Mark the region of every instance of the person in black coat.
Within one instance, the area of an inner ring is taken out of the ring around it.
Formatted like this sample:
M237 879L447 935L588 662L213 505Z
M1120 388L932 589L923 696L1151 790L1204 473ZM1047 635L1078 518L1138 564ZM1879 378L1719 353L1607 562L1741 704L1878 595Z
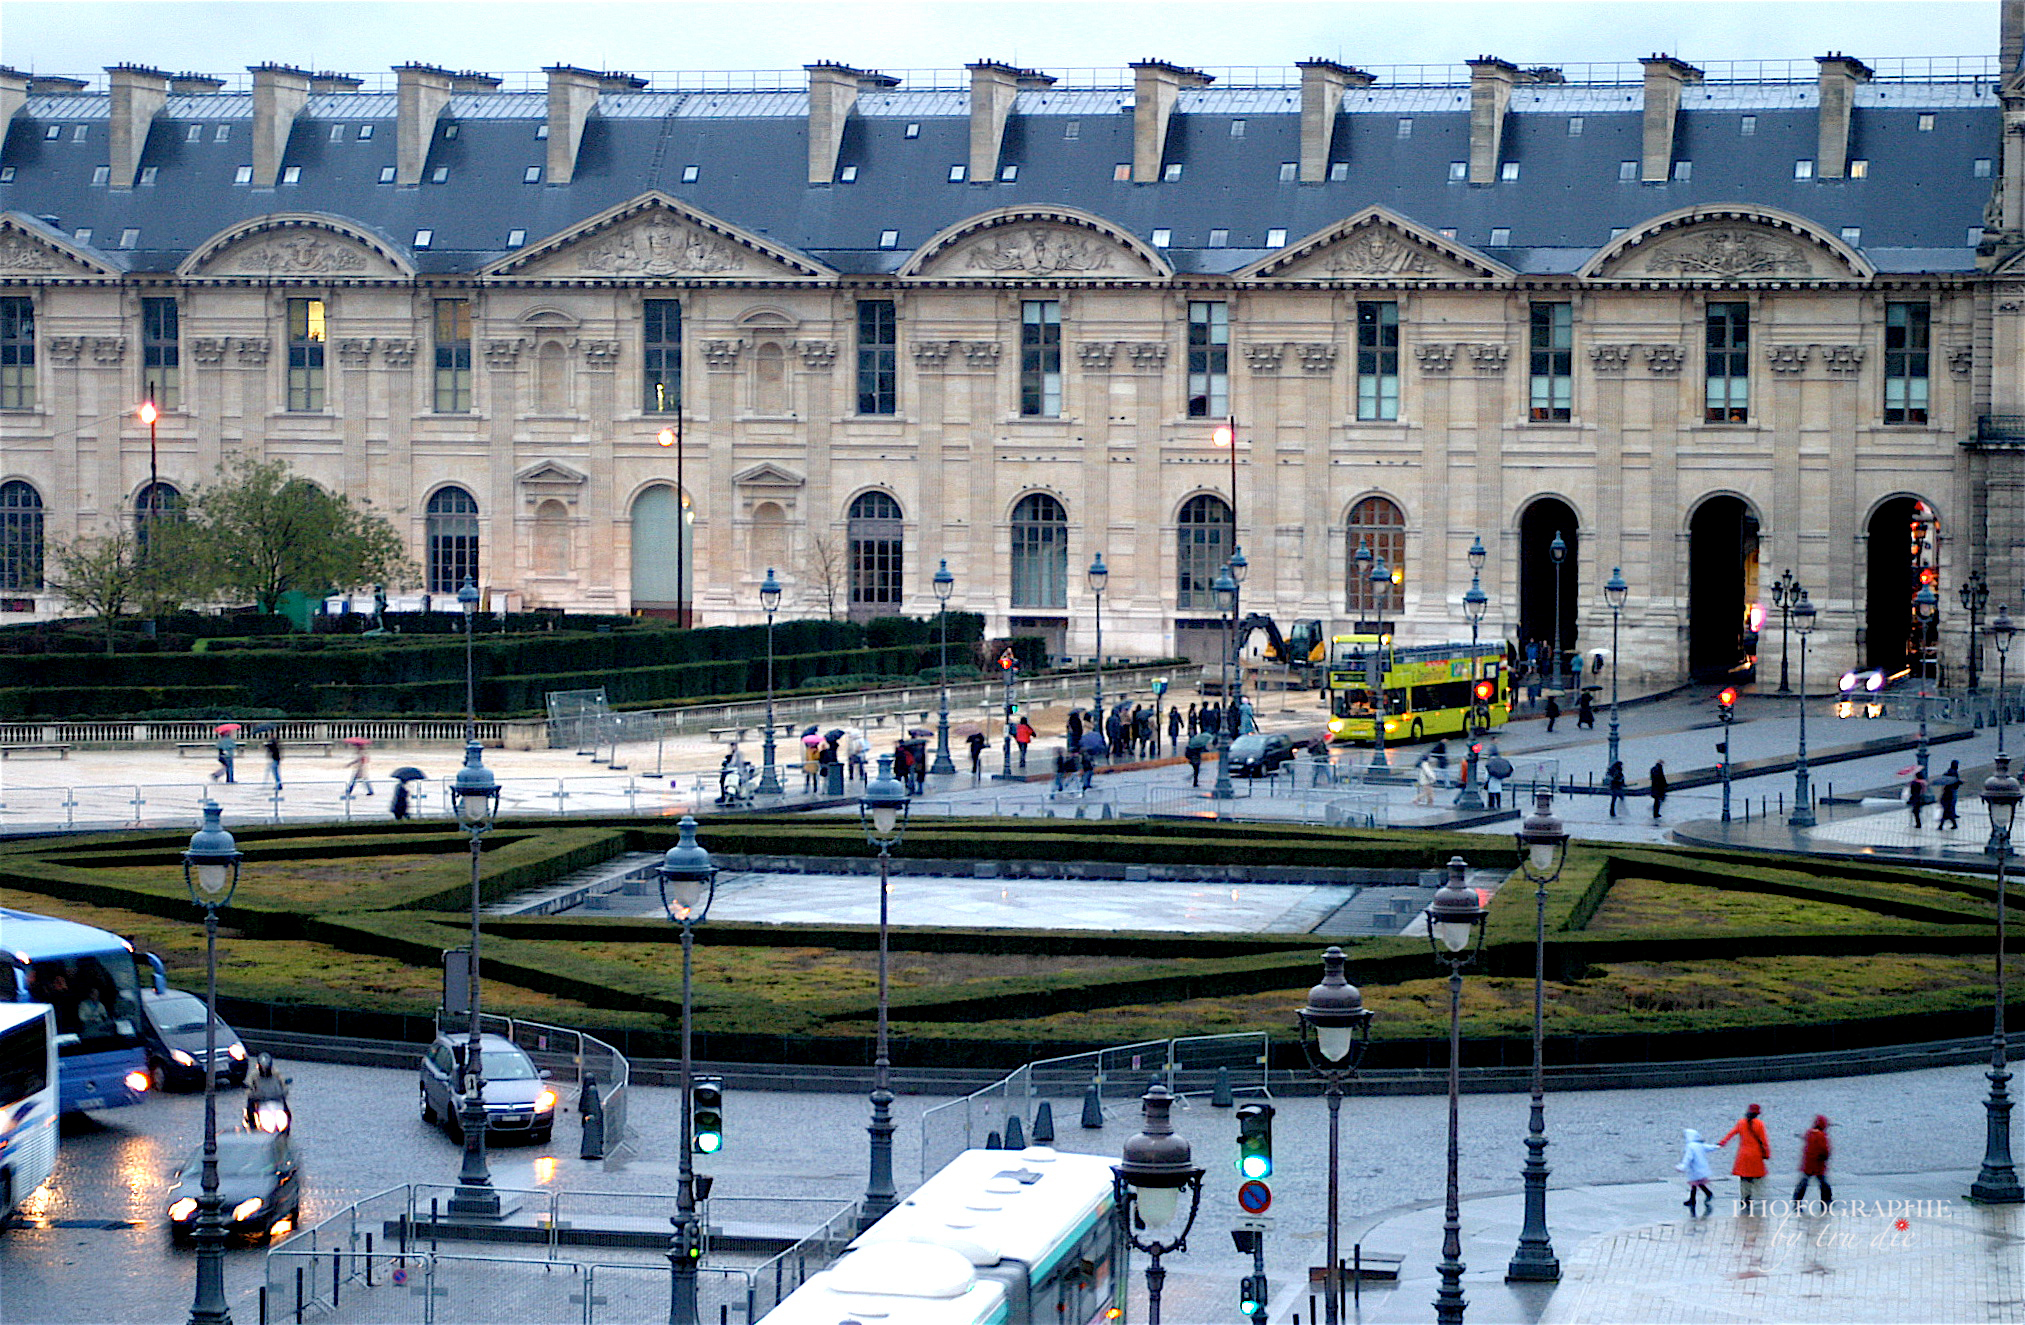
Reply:
M1586 689L1579 696L1577 709L1578 729L1593 729L1595 725L1594 699Z
M1949 767L1935 782L1938 792L1939 818L1937 827L1944 830L1959 827L1957 812L1957 801L1959 790L1963 782L1959 768L1959 760L1953 760Z
M1549 695L1546 700L1545 706L1543 711L1547 721L1547 730L1550 734L1554 731L1556 722L1561 715L1561 710L1556 696Z
M1663 802L1668 792L1668 785L1663 760L1656 760L1649 771L1649 781L1653 807L1652 814L1656 820L1661 817Z

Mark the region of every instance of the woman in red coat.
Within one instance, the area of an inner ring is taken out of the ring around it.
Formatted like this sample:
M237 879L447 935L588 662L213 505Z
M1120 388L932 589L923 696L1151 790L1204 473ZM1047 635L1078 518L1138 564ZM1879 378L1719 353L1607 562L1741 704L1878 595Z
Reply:
M1748 1106L1744 1117L1718 1142L1718 1146L1726 1146L1733 1137L1739 1141L1738 1152L1731 1172L1740 1179L1740 1198L1747 1202L1758 1200L1760 1185L1767 1172L1767 1162L1770 1156L1768 1135L1761 1118L1761 1107L1754 1103Z
M1832 1149L1827 1132L1829 1121L1825 1116L1817 1115L1811 1129L1804 1134L1799 1181L1794 1190L1792 1201L1797 1203L1804 1199L1810 1177L1818 1182L1821 1200L1832 1205L1833 1197L1827 1174L1828 1164Z

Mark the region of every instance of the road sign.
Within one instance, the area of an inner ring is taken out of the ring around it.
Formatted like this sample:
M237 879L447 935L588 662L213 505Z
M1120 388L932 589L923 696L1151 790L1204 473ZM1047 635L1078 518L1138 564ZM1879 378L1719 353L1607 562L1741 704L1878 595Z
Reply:
M1261 1181L1251 1180L1240 1184L1237 1195L1239 1204L1247 1213L1255 1215L1261 1214L1270 1208L1272 1201L1272 1194L1267 1184Z

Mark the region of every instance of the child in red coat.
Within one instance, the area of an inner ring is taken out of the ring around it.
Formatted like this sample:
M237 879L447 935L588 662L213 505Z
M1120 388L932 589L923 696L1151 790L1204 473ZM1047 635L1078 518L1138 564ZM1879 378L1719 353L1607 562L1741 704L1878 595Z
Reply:
M1797 1203L1804 1199L1810 1177L1818 1182L1821 1200L1825 1203L1833 1203L1832 1189L1826 1172L1832 1149L1827 1132L1829 1121L1825 1116L1817 1115L1810 1130L1804 1133L1799 1181L1794 1190L1792 1199Z

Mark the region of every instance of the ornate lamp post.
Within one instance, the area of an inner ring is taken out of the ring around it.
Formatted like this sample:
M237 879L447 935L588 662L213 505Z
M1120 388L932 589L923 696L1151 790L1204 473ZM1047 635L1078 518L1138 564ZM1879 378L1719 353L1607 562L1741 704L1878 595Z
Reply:
M662 904L669 919L680 927L683 965L680 1078L682 1127L676 1212L671 1221L675 1229L668 1254L672 1269L670 1325L701 1325L698 1304L698 1262L702 1253L693 1163L692 964L694 926L703 921L714 897L717 869L709 852L696 842L697 821L686 814L679 824L680 838L657 868Z
M1097 552L1087 572L1087 581L1095 600L1096 643L1095 648L1095 706L1092 718L1102 732L1104 719L1102 626L1102 598L1108 585L1108 567L1104 564L1102 552Z
M1467 1304L1460 1282L1466 1268L1461 1259L1458 1177L1459 1157L1459 1092L1460 1008L1463 967L1474 961L1480 951L1487 914L1475 890L1465 885L1465 861L1459 856L1450 858L1448 882L1438 891L1426 912L1429 941L1437 961L1449 968L1450 1019L1449 1104L1447 1142L1447 1174L1443 1258L1438 1267L1442 1281L1434 1303L1439 1325L1462 1325Z
M1389 707L1384 686L1386 632L1380 630L1371 657L1369 682L1373 700L1374 746L1368 775L1377 776L1389 768L1386 750L1385 716ZM1382 558L1375 558L1370 565L1369 582L1374 604L1380 602L1380 595L1389 595L1392 585L1391 573Z
M1774 604L1781 611L1781 657L1780 680L1776 693L1783 694L1791 693L1788 681L1788 631L1790 623L1790 616L1797 598L1798 583L1791 568L1785 568L1779 578L1770 584L1769 592Z
M762 776L755 793L761 795L781 796L783 792L776 764L774 696L774 640L775 618L782 595L782 587L776 579L773 568L769 567L759 591L760 601L766 616L767 634L767 666L766 677L767 691Z
M947 626L948 604L953 591L954 577L948 568L946 559L941 559L938 570L930 582L939 607L940 635L939 668L941 685L937 751L928 771L933 775L954 775L956 771L949 745L949 692L947 670Z
M2009 649L2017 629L2009 617L2006 606L1999 604L1997 617L1990 623L1989 632L1998 651L2000 675L1997 708L1997 752L2001 755L2005 750L2005 732L2008 704L2006 667Z
M208 800L202 807L203 825L192 837L182 859L189 897L204 911L206 940L207 1022L205 1052L204 1123L200 1194L194 1232L197 1255L195 1292L189 1319L191 1325L232 1325L224 1287L224 1254L228 1225L221 1209L217 1147L216 1081L212 1066L216 1052L216 953L218 908L228 905L236 889L242 857L231 834L221 827L221 806Z
M657 443L664 448L672 447L675 452L675 487L677 510L677 531L675 545L676 612L678 627L690 626L684 543L688 533L687 500L684 472L684 416L679 390L673 403L666 400L662 388L657 387L657 408L673 410L673 427L664 426L657 433Z
M1564 585L1563 567L1566 559L1568 548L1563 536L1558 530L1549 547L1550 558L1554 568L1555 600L1553 651L1554 672L1557 689L1565 692L1567 684L1566 662L1562 624L1562 604Z
M1969 1190L1972 1199L1989 1204L2016 1204L2025 1201L2010 1149L2010 1117L2012 1106L2006 1088L2011 1075L2006 1064L2005 1004L2006 998L2006 904L2007 868L2011 833L2021 793L2019 780L2009 772L2009 755L1999 753L1993 773L1986 779L1982 793L1992 824L1991 851L1997 856L1997 943L1991 1067L1986 1076L1992 1085L1986 1105L1986 1149L1979 1174Z
M1481 731L1478 722L1479 703L1476 696L1475 684L1480 674L1478 648L1480 624L1487 611L1488 600L1481 587L1480 572L1473 568L1471 586L1465 593L1462 601L1463 611L1471 629L1471 653L1470 658L1471 690L1467 740L1473 745ZM1463 808L1482 808L1484 803L1479 788L1481 778L1473 775L1462 790L1456 804ZM1471 550L1473 561L1482 550L1480 542Z
M1621 568L1614 567L1611 576L1604 586L1606 602L1612 612L1611 681L1611 701L1608 740L1608 766L1615 766L1620 760L1619 684L1619 635L1622 610L1628 595L1628 584L1621 575Z
M475 645L474 638L475 616L481 598L472 576L468 576L456 595L463 618L466 650L467 741L475 741L477 737L475 717Z
M1969 689L1973 692L1979 688L1980 674L1980 643L1979 622L1987 608L1990 592L1986 578L1979 569L1971 572L1959 590L1960 599L1970 618L1968 661L1969 669Z
M467 743L465 762L450 787L459 821L470 837L470 895L471 927L468 960L469 1019L463 1083L464 1100L460 1121L465 1143L458 1187L448 1203L449 1213L464 1218L499 1218L504 1212L498 1192L492 1186L486 1155L488 1116L483 1096L480 976L480 876L482 837L492 824L500 794L499 784L482 762L482 745L474 738Z
M1364 1006L1360 991L1344 979L1345 956L1340 947L1332 946L1323 953L1324 979L1310 990L1306 1005L1297 1011L1303 1049L1311 1068L1324 1076L1329 1119L1329 1160L1326 1241L1327 1267L1325 1325L1339 1325L1341 1310L1339 1223L1340 1110L1346 1081L1354 1075L1368 1047L1373 1012Z
M1242 735L1242 706L1243 692L1241 658L1243 635L1241 627L1241 592L1249 571L1248 561L1240 547L1235 547L1228 566L1236 589L1232 599L1231 621L1232 625L1231 652L1232 684L1225 715L1225 726L1228 733L1227 745Z
M1560 1268L1551 1243L1546 1214L1547 1180L1550 1170L1543 1157L1548 1144L1544 1122L1544 955L1545 909L1549 886L1559 879L1564 865L1569 835L1552 809L1552 791L1537 790L1535 811L1525 819L1517 835L1525 877L1535 885L1535 963L1531 1101L1523 1176L1525 1197L1523 1225L1518 1244L1507 1270L1507 1281L1559 1281Z
M1914 597L1915 612L1918 623L1917 637L1919 654L1918 727L1917 760L1921 781L1930 782L1930 767L1927 718L1927 695L1929 640L1938 608L1938 597L1931 585L1922 585Z
M901 841L911 804L905 786L892 776L891 755L881 755L876 778L867 786L860 802L861 820L870 843L879 849L879 895L877 1006L874 1087L871 1093L870 1152L867 1192L862 1206L861 1227L868 1227L891 1210L896 1198L892 1164L894 1124L891 1114L892 1093L889 1084L888 1014L890 849Z
M1212 794L1216 800L1234 799L1235 789L1230 777L1230 722L1220 722L1217 735L1218 757L1218 772ZM1219 613L1224 615L1234 628L1239 590L1230 565L1226 562L1213 583L1213 594ZM1234 708L1232 689L1228 681L1232 650L1227 648L1224 653L1222 697L1226 709Z
M1795 775L1794 807L1788 818L1789 826L1811 828L1818 822L1812 806L1807 751L1806 718L1806 671L1809 640L1817 622L1817 611L1811 603L1807 588L1796 585L1797 599L1790 608L1794 628L1801 641L1799 722Z
M1174 1133L1170 1117L1173 1098L1165 1086L1155 1082L1142 1097L1143 1129L1123 1143L1121 1163L1113 1166L1116 1215L1122 1232L1131 1246L1151 1256L1147 1272L1149 1325L1160 1324L1162 1291L1166 1274L1160 1259L1165 1255L1183 1251L1200 1205L1203 1170L1193 1165L1190 1143ZM1190 1195L1187 1214L1179 1233L1168 1241L1159 1240L1157 1233L1173 1224L1184 1189ZM1156 1235L1142 1240L1140 1228Z

